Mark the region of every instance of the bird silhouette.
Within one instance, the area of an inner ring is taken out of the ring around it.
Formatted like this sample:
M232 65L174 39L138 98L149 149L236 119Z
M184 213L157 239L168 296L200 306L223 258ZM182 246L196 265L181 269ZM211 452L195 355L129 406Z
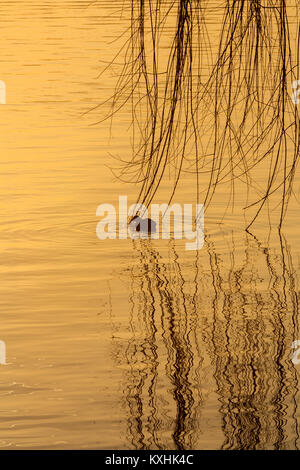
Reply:
M133 230L138 231L136 232L151 233L155 233L156 231L156 222L149 218L144 218L140 217L140 213L138 211L137 214L131 218L130 222L129 223L129 227Z

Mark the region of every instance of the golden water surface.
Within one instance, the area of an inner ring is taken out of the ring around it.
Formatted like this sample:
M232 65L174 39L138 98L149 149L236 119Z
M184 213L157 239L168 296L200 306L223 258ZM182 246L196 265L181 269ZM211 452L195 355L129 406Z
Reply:
M205 246L198 252L185 251L185 240L167 241L99 240L96 236L96 207L103 202L117 205L119 195L128 195L129 202L135 202L137 187L120 182L110 171L114 157L126 157L131 153L130 131L131 114L125 108L115 118L111 129L109 121L98 123L108 111L109 103L92 110L112 95L118 69L114 67L100 74L117 52L122 40L120 36L128 26L128 14L123 1L57 0L10 0L0 2L0 77L7 85L7 104L0 106L0 150L1 316L0 339L6 343L6 365L0 365L0 447L6 449L88 449L295 449L300 447L299 378L300 366L292 362L292 341L300 340L299 323L299 176L295 182L295 192L282 233L270 229L263 218L258 222L254 235L243 231L243 217L229 212L223 221L222 198L208 211L205 222ZM193 197L191 186L187 182L178 202L190 202ZM219 21L216 15L210 26L213 35Z

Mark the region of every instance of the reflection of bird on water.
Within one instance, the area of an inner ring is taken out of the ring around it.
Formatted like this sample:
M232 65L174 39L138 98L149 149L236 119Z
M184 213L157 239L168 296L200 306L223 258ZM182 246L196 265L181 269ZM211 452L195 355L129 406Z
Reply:
M129 227L133 230L138 231L136 232L151 233L156 233L156 224L152 219L148 218L144 219L140 217L140 212L137 212L135 216L132 217L129 223Z

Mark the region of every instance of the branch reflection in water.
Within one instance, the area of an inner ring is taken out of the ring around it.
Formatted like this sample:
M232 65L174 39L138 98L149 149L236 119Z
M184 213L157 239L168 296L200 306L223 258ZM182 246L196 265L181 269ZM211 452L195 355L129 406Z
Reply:
M131 312L125 340L113 339L116 361L124 369L123 402L127 411L127 439L129 448L142 449L194 449L211 448L234 449L299 449L298 411L297 402L299 398L298 371L292 361L291 343L299 337L299 298L297 278L288 244L282 235L277 235L279 243L271 247L259 241L254 235L244 232L238 238L233 234L221 256L212 237L206 237L205 249L188 259L177 254L181 251L170 242L168 256L161 255L149 240L133 241L135 261L125 272L126 282L130 279L129 296Z

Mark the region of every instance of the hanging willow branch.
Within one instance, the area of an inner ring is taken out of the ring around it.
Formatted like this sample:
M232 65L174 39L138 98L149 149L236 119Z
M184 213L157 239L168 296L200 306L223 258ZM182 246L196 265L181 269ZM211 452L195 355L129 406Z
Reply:
M248 227L254 222L271 196L280 192L279 226L281 226L292 191L295 172L299 158L299 111L291 99L291 84L299 78L300 27L298 14L292 19L298 21L292 35L287 8L294 5L293 16L300 7L293 2L265 0L228 0L221 4L223 15L221 27L212 33L207 28L207 17L212 14L207 0L176 0L172 1L152 0L131 0L131 21L130 34L122 50L126 50L124 63L113 98L111 116L131 101L133 130L133 153L130 161L122 162L119 178L141 184L137 200L149 206L170 167L175 175L170 192L170 202L185 172L195 171L197 201L209 206L220 184L230 183L232 205L237 181L246 185L248 202L245 209L253 208L255 212ZM255 174L264 164L264 179L258 182Z

